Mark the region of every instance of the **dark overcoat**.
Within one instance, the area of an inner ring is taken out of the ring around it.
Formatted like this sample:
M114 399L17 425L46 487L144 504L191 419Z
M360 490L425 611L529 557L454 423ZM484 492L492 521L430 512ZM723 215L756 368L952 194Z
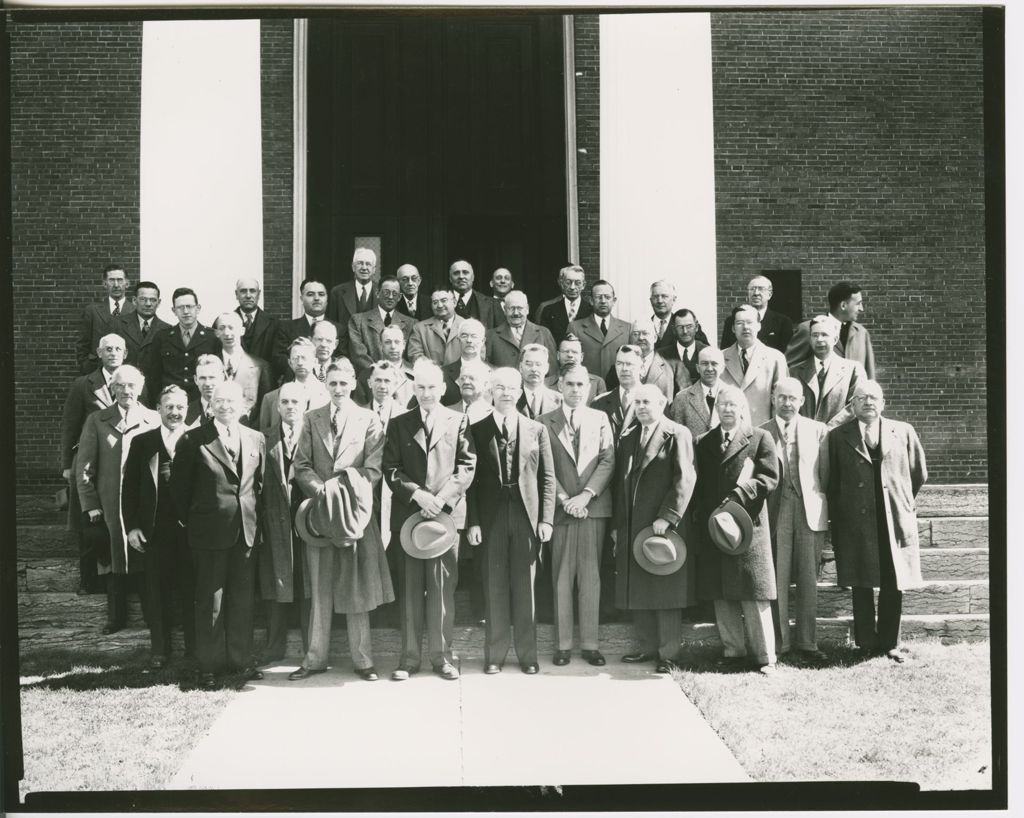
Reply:
M294 482L294 464L288 461L281 435L281 427L279 423L266 431L266 447L267 457L262 496L262 522L263 538L258 567L260 595L262 599L286 603L293 602L295 560L304 558L305 545L293 529L294 513L303 493ZM304 597L310 597L309 571L303 565Z
M693 538L685 522L686 512L692 498L696 479L692 438L688 429L663 417L657 420L644 450L639 452L641 428L638 423L620 438L616 451L613 491L614 519L616 534L616 606L621 609L639 610L678 609L692 604L694 597L693 555L691 545ZM653 523L656 518L664 519L681 534L688 547L687 558L680 570L670 575L654 575L640 567L633 554L632 542L639 532Z
M767 504L767 496L777 485L779 479L777 450L770 434L762 429L735 429L728 448L723 454L721 427L716 427L697 440L696 451L698 473L694 521L699 541L697 560L697 590L699 598L706 600L773 600L777 595ZM713 543L708 532L708 519L724 499L736 500L748 513L754 525L752 541L749 550L737 556L723 554Z

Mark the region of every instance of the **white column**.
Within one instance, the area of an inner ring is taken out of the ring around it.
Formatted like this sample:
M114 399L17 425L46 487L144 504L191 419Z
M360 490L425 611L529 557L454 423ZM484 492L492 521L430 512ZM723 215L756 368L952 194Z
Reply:
M710 15L701 13L601 15L600 22L600 62L601 276L614 284L618 296L617 315L627 320L651 315L648 295L650 282L664 277L674 283L679 297L676 306L693 308L709 336L716 335L716 272L712 71Z
M170 292L179 285L194 288L202 306L200 321L210 326L218 312L235 308L234 283L239 276L252 276L263 281L260 71L259 20L203 21L146 21L143 30L140 194L141 276L160 285L163 298L161 316L173 323Z

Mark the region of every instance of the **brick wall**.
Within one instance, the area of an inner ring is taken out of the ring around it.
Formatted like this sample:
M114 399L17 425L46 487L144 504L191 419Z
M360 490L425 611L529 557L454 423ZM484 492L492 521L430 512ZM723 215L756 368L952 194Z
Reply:
M261 23L261 72L262 128L264 277L264 305L271 315L291 317L292 311L293 155L293 21L289 19L264 19Z
M122 262L130 279L137 283L139 267L139 148L142 23L68 24L33 24L10 22L13 283L17 338L15 348L16 462L18 487L59 483L58 447L61 411L67 387L77 372L73 344L83 303L102 298L101 273L106 263Z
M827 288L845 278L865 287L865 325L871 333L890 415L913 423L925 443L932 481L980 481L986 478L984 170L982 62L982 14L980 8L712 14L719 300L718 327L732 305L744 298L746 281L760 269L801 269L805 315L825 309Z
M577 168L580 262L587 274L588 281L597 281L600 273L600 109L599 16L594 14L574 15L576 90Z

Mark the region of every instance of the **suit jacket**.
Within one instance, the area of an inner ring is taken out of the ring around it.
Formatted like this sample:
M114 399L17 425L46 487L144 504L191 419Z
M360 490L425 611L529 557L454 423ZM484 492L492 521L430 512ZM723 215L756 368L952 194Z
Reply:
M461 357L453 362L444 364L441 368L445 381L445 391L442 397L442 404L447 405L454 403L461 399L461 389L457 381L461 373L462 360ZM490 371L495 368L485 361L481 361L487 370Z
M837 340L834 350L840 356L861 364L868 378L875 379L876 369L872 343L868 330L858 322L852 322L845 347ZM791 368L813 356L810 345L810 320L799 323L785 352L788 364Z
M472 290L467 301L467 313L462 315L458 310L456 314L464 318L471 317L481 321L486 329L490 329L499 325L505 321L504 313L491 297L476 290ZM458 299L462 295L456 294Z
M604 412L608 418L614 435L617 440L627 433L635 425L636 421L631 403L623 412L618 387L599 396L591 403L591 407Z
M769 347L785 353L788 345L793 335L793 325L790 317L766 307L757 339ZM721 350L734 344L736 340L733 327L734 321L732 316L727 316L723 324Z
M76 357L80 374L87 374L99 366L99 360L96 352L100 338L109 333L114 332L123 335L123 329L118 317L111 315L109 298L105 297L102 303L88 304L83 311L75 344ZM125 297L121 305L120 315L136 311L133 300Z
M699 378L699 372L697 367L697 363L699 352L709 345L695 338L694 347L694 352L689 361L684 367L688 375L690 384L694 384L698 382ZM673 335L664 343L655 349L666 361L673 362L679 362L679 366L683 366L676 341Z
M590 385L585 401L587 406L591 406L596 398L604 393L608 390L604 380L600 377L589 373ZM553 374L549 374L545 380L545 385L552 389L557 391L558 380L559 376L557 371Z
M452 319L448 341L445 340L440 328L442 324L435 316L415 324L409 338L406 357L413 364L418 357L425 356L440 366L461 359L462 349L461 342L457 335L463 319L456 315Z
M556 344L549 330L528 320L523 327L521 344L517 345L513 338L511 327L506 322L487 331L485 338L485 359L494 367L507 367L518 368L521 348L531 344L540 344L548 350L549 372L557 372Z
M242 351L237 357L237 367L232 379L242 387L245 406L245 423L251 428L256 428L258 413L263 396L272 390L272 378L269 364L265 361L254 357Z
M326 315L328 319L333 321L345 329L353 316L360 313L355 280L351 280L333 287L330 291ZM371 280L369 284L370 292L367 310L377 307L377 295L376 284Z
M575 496L588 489L594 494L587 508L589 518L609 518L612 513L612 500L610 488L615 466L615 441L609 421L603 412L581 406L575 410L575 421L578 427L579 453L577 457L572 434L564 412L561 408L542 415L538 419L547 429L552 448L556 482L556 507L554 525L570 524L575 518L567 514L561 504L565 500Z
M406 303L404 294L396 306L396 310L407 316L412 318L414 322L424 320L432 317L432 310L430 302L430 295L421 287L416 296L415 306L415 310L410 310Z
M73 381L63 408L60 456L60 465L61 471L72 468L73 459L83 427L87 418L91 413L112 405L113 399L107 387L102 371L98 368L91 373L78 377Z
M564 297L560 296L557 298L545 301L539 305L534 315L533 322L548 329L556 343L560 343L567 333L570 322L566 311ZM579 305L574 320L585 318L593 314L593 310L591 304L581 296Z
M278 407L280 388L271 391L264 395L260 405L257 424L250 424L253 428L257 428L266 435L275 427L280 425L280 417ZM325 387L317 380L312 375L306 381L308 395L307 412L325 405L330 401L330 396Z
M254 357L270 363L274 353L274 344L278 329L279 320L268 315L263 309L257 308L249 329L244 331L241 342L243 350ZM239 307L234 310L244 322L244 315Z
M857 383L867 377L860 363L834 355L829 362L824 385L823 394L819 394L816 357L810 357L791 369L791 375L802 381L805 401L801 409L801 414L825 424L831 429L853 418L852 399Z
M293 545L299 541L293 527L295 513L304 496L295 481L294 456L297 451L297 440L293 458L289 459L283 442L281 424L279 423L266 433L267 462L265 471L262 498L262 527L263 535L258 565L261 597L283 603L294 602L294 564L297 555L301 558L304 552ZM304 597L308 598L311 590L308 571L303 571L304 583Z
M546 427L542 424L520 415L518 419L517 443L518 483L520 498L533 530L537 533L540 522L553 525L556 501L556 482L551 444ZM477 453L477 472L467 496L467 525L483 527L485 540L494 517L493 512L501 500L501 475L497 437L499 428L492 413L470 427Z
M643 610L683 608L693 603L694 573L689 553L682 569L670 575L655 575L640 567L633 553L632 543L639 533L660 517L682 533L684 541L691 542L684 517L693 495L696 478L692 438L688 430L666 418L659 418L655 423L645 447L640 449L641 426L635 425L618 441L613 489L616 536L616 606L623 609Z
M721 376L721 382L739 387L744 392L750 407L750 421L752 426L760 426L774 414L771 398L773 387L779 379L788 375L788 370L784 354L759 342L752 345L748 353L748 371L743 374L738 344L734 344L723 351L725 366Z
M600 329L592 315L582 319L578 318L569 325L568 331L580 338L584 358L583 363L592 374L604 377L607 372L614 367L615 359L619 347L630 342L630 324L613 316L608 316L608 331L606 336L602 336Z
M132 549L133 556L128 554L121 516L121 491L123 466L131 440L134 436L160 425L159 414L139 404L132 409L132 426L120 428L121 418L119 407L115 404L89 415L82 430L75 462L75 480L82 511L101 509L110 536L111 569L115 575L142 568L141 556Z
M517 408L520 414L532 419L537 419L542 415L555 410L562 405L562 397L560 393L543 385L536 390L540 397L540 406L535 413L527 402L526 390L524 385L523 391L517 404Z
M135 366L142 371L148 382L151 378L153 345L159 331L168 328L169 324L158 317L154 315L150 322L149 331L144 339L142 336L137 313L134 311L122 313L117 320L120 324L120 329L111 330L119 332L126 341L126 350L125 363ZM159 397L158 393L150 396L155 404Z
M877 505L872 463L855 419L829 431L827 441L829 461L827 492L831 522L831 538L837 566L837 582L840 586L861 587L878 587L880 583L879 560L879 515L885 515L884 525L895 570L898 589L902 591L923 585L920 569L919 540L915 498L928 477L924 451L912 425L882 417L879 422L880 469L882 508Z
M825 491L828 481L828 452L826 438L828 430L826 425L798 415L794 420L796 439L796 454L800 489L806 524L813 531L822 532L828 529L828 505ZM764 423L760 428L771 434L777 451L779 480L777 487L770 492L768 498L769 519L773 543L776 539L779 511L785 485L790 479L783 440L777 417Z
M241 538L249 549L259 546L261 536L260 507L266 460L265 439L262 433L238 425L239 449L236 459L232 461L219 438L217 423L209 423L187 431L178 442L172 467L170 484L179 518L186 527L189 545L194 550L228 550Z
M362 373L372 364L384 357L381 346L380 333L385 327L379 308L375 307L369 311L353 315L348 325L349 348L349 357L357 373ZM397 309L392 312L392 325L401 328L407 345L415 322L413 319L401 313Z
M207 417L204 411L201 397L197 397L196 399L189 401L184 422L187 428L194 428L202 424L213 422L212 411L212 407L210 407L211 416ZM252 423L246 423L250 428L254 428Z
M126 534L134 529L140 529L148 542L153 540L159 496L159 455L164 446L160 425L131 437L127 451L122 480L122 517ZM173 499L169 496L161 499L173 503Z
M652 362L647 372L641 379L641 383L656 385L666 398L667 404L671 403L676 393L690 384L689 373L680 361L668 361L655 350L652 354ZM617 374L614 364L605 378L608 389L617 389L619 385Z
M419 506L412 498L417 489L436 495L450 509L457 528L463 528L465 523L460 502L468 490L476 471L477 457L466 416L445 407L436 407L433 412L433 431L428 442L420 411L410 411L393 418L388 425L383 458L384 477L392 492L391 527L394 537L408 518L419 510Z
M297 318L278 322L278 329L274 345L271 363L273 376L278 384L290 380L291 372L288 363L288 350L291 343L298 337L312 338L312 329L306 316L302 315ZM348 356L348 334L344 327L333 321L338 334L338 346L333 357Z
M196 323L187 349L183 343L179 325L168 326L157 333L152 345L152 350L150 354L152 382L147 384L150 394L157 400L162 389L168 385L175 384L183 388L191 399L197 397L199 393L194 380L196 360L202 355L211 354L220 357L221 346L212 329Z
M413 377L411 365L403 360L402 365L402 377L391 397L398 404L407 408L414 404ZM370 370L365 370L357 376L357 386L352 395L353 400L359 404L365 406L373 399L369 384Z
M715 426L718 422L717 411L709 412L702 384L697 382L678 393L667 410L666 415L675 422L685 426L689 429L695 440Z

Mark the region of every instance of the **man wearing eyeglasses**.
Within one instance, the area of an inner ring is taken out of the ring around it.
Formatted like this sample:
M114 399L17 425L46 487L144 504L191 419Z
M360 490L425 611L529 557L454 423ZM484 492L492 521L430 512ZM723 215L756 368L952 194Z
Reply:
M793 335L793 325L789 317L767 307L773 293L772 281L763 276L756 276L749 281L747 289L747 303L758 312L760 326L757 339L767 346L785 353L790 340ZM721 349L726 349L736 342L732 316L728 316L723 324Z

